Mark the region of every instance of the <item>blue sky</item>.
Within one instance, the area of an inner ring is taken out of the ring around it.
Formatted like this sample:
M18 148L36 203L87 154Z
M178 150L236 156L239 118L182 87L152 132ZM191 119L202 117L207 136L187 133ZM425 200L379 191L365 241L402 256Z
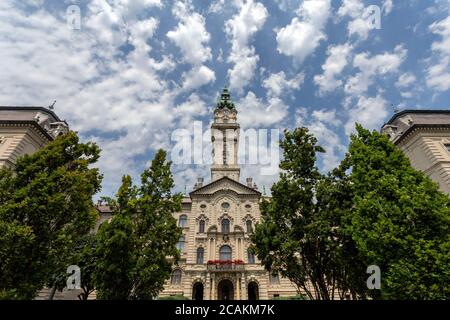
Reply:
M155 0L110 0L72 1L29 0L25 1L2 0L0 4L0 105L48 105L57 100L55 111L86 140L95 140L103 150L99 166L105 176L102 194L113 195L123 174L128 173L136 178L151 159L158 148L172 149L171 134L181 128L191 130L194 121L203 121L205 129L209 126L215 101L223 86L229 86L239 112L238 118L243 128L291 128L307 125L327 151L319 160L320 167L325 171L337 165L342 158L356 121L371 129L379 129L392 114L394 109L448 109L450 98L450 1L342 0L210 0L175 1ZM197 176L209 177L208 167L186 165L173 167L177 190L191 189ZM252 176L260 186L265 185L267 189L277 176L260 176L258 166L245 166L241 178ZM75 30L67 24L67 7L77 4L81 13L80 28ZM367 22L369 4L378 6L381 14L380 29L371 29Z

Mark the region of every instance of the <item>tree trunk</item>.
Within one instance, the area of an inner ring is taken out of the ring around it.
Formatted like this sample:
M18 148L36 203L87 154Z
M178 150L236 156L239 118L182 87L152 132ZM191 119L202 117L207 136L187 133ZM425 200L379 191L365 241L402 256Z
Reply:
M51 289L51 290L48 300L53 300L56 290L56 285L53 285Z

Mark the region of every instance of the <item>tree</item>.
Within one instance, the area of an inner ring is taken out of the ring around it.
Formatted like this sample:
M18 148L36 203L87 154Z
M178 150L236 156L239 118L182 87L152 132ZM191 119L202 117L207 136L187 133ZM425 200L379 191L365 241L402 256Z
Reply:
M283 151L283 159L280 165L282 170L279 181L272 186L272 197L270 201L263 201L261 205L262 220L257 225L251 239L254 244L252 248L267 270L281 275L288 278L311 299L333 299L339 290L341 298L348 290L349 274L353 274L347 269L353 269L352 265L347 263L345 259L351 252L351 244L341 245L347 240L340 231L340 218L350 205L348 196L345 191L348 185L341 172L336 171L334 175L325 176L321 174L316 166L316 154L324 151L306 128L299 128L291 132L285 131L285 138L280 144Z
M4 168L0 170L0 242L0 292L5 299L32 299L44 285L53 285L56 281L55 275L61 274L61 269L66 269L70 262L77 240L94 225L97 214L92 202L92 196L100 190L101 176L96 168L90 168L90 165L96 162L99 156L100 149L93 143L80 143L76 133L70 131L67 135L59 137L34 154L19 158L12 169Z
M77 255L74 264L80 267L81 277L81 286L82 292L78 296L80 300L87 300L89 296L95 289L94 277L97 266L96 243L96 238L95 234L90 233L82 238L77 247Z
M181 231L177 226L172 214L181 210L182 194L173 195L171 191L174 185L170 167L171 163L166 160L166 152L160 149L156 154L151 166L142 173L140 187L133 186L130 176L124 177L116 199L108 199L113 211L113 217L111 222L102 224L99 231L97 252L99 261L95 279L99 298L108 299L153 299L162 291L165 281L170 278L172 271L172 264L178 262L179 254L176 245L181 235Z
M439 191L436 183L422 173L412 168L408 159L386 136L375 131L371 132L357 125L357 133L352 135L348 153L342 163L342 170L347 170L351 183L353 208L347 215L346 231L352 238L365 266L376 265L381 268L381 290L367 290L367 294L375 298L392 299L450 299L450 293L450 209L450 200L448 196Z

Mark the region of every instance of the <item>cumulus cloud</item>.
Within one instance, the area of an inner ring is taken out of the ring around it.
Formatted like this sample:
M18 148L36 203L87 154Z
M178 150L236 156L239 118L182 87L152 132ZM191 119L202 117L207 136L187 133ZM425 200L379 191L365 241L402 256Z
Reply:
M382 54L371 56L367 51L356 55L353 61L353 66L361 70L356 74L348 79L345 85L345 91L347 94L355 96L363 94L367 91L370 85L372 85L375 77L397 72L407 55L407 51L403 46L399 45L394 50L392 53L386 52Z
M388 116L387 107L388 105L385 99L382 96L378 95L375 97L365 97L363 96L358 99L356 106L352 107L349 111L349 118L345 125L345 131L348 136L355 130L355 123L359 123L364 127L368 129L379 129L383 123L384 119Z
M427 68L426 81L427 86L439 92L447 91L450 87L450 15L446 19L436 22L429 26L429 30L433 33L441 36L440 41L436 41L432 43L432 50L434 55L431 59L433 63Z
M167 37L179 47L183 55L183 61L187 63L197 65L209 60L212 58L211 49L207 45L210 40L210 35L206 30L204 17L198 13L192 11L188 4L189 3L179 1L174 4L173 13L179 21L177 27L167 33Z
M267 91L267 95L270 97L278 97L282 95L286 95L290 91L299 89L304 80L305 74L301 73L291 79L287 79L284 71L279 71L281 72L271 74L268 78L264 79L262 85Z
M193 66L190 71L182 74L182 86L184 90L189 91L215 81L215 75L214 71L202 64L212 59L211 47L207 46L210 40L210 35L205 26L205 20L203 16L193 10L189 2L183 2L179 1L174 4L172 12L179 21L177 27L167 33L167 37L179 47L183 56L182 61Z
M367 40L370 30L373 28L371 24L371 18L374 13L369 10L370 6L366 7L362 0L343 0L342 4L339 8L337 13L340 18L347 17L351 18L347 26L348 36L357 35L360 40ZM392 0L383 0L381 8L380 13L386 15L390 14L393 9L394 5Z
M328 58L322 66L323 74L314 76L314 80L315 84L319 86L319 94L322 95L328 92L330 92L342 85L342 80L336 78L342 73L342 72L348 63L349 57L352 50L352 46L347 43L341 45L329 46L327 52Z
M254 128L263 127L269 128L281 122L288 114L288 107L280 98L276 97L269 98L267 103L257 97L251 90L248 94L237 102L237 107L239 114L239 120L241 127L246 128L250 127Z
M298 16L293 18L290 24L276 31L277 49L280 53L288 56L292 56L297 63L302 63L306 57L313 53L319 45L321 41L326 39L326 36L323 30L330 15L330 0L305 0L300 6L296 13Z
M250 0L239 2L239 12L226 22L225 27L225 31L231 42L231 51L227 61L235 65L228 72L230 83L230 89L235 89L241 92L244 87L248 85L253 78L259 60L259 56L255 52L255 48L248 43L257 31L261 29L265 22L268 15L268 11L263 4Z
M408 87L416 81L416 76L413 74L409 72L408 72L400 75L396 83L394 84L399 88L406 88Z

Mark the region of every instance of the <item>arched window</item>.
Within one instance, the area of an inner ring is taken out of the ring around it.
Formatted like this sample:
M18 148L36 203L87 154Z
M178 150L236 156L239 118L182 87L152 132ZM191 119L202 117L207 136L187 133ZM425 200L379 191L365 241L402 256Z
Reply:
M246 252L248 253L248 263L250 264L254 264L255 262L255 257L250 251Z
M222 233L225 233L226 234L230 232L230 221L227 219L223 219L221 223L222 229Z
M187 226L187 216L185 215L181 215L179 218L179 227L183 228Z
M252 233L253 231L252 221L251 220L247 220L246 223L247 234L248 233Z
M197 250L197 257L196 261L198 261L195 263L199 264L203 264L204 256L204 248L200 247Z
M176 246L177 246L177 249L181 252L185 251L184 250L185 242L185 237L186 236L182 235L179 240L179 241Z
M220 248L219 253L220 260L232 260L232 250L230 246L226 245L225 245Z
M177 269L173 271L171 279L171 284L173 285L177 285L181 284L181 279L182 273L180 269Z
M200 220L199 223L199 233L204 233L205 231L205 222L204 220Z

